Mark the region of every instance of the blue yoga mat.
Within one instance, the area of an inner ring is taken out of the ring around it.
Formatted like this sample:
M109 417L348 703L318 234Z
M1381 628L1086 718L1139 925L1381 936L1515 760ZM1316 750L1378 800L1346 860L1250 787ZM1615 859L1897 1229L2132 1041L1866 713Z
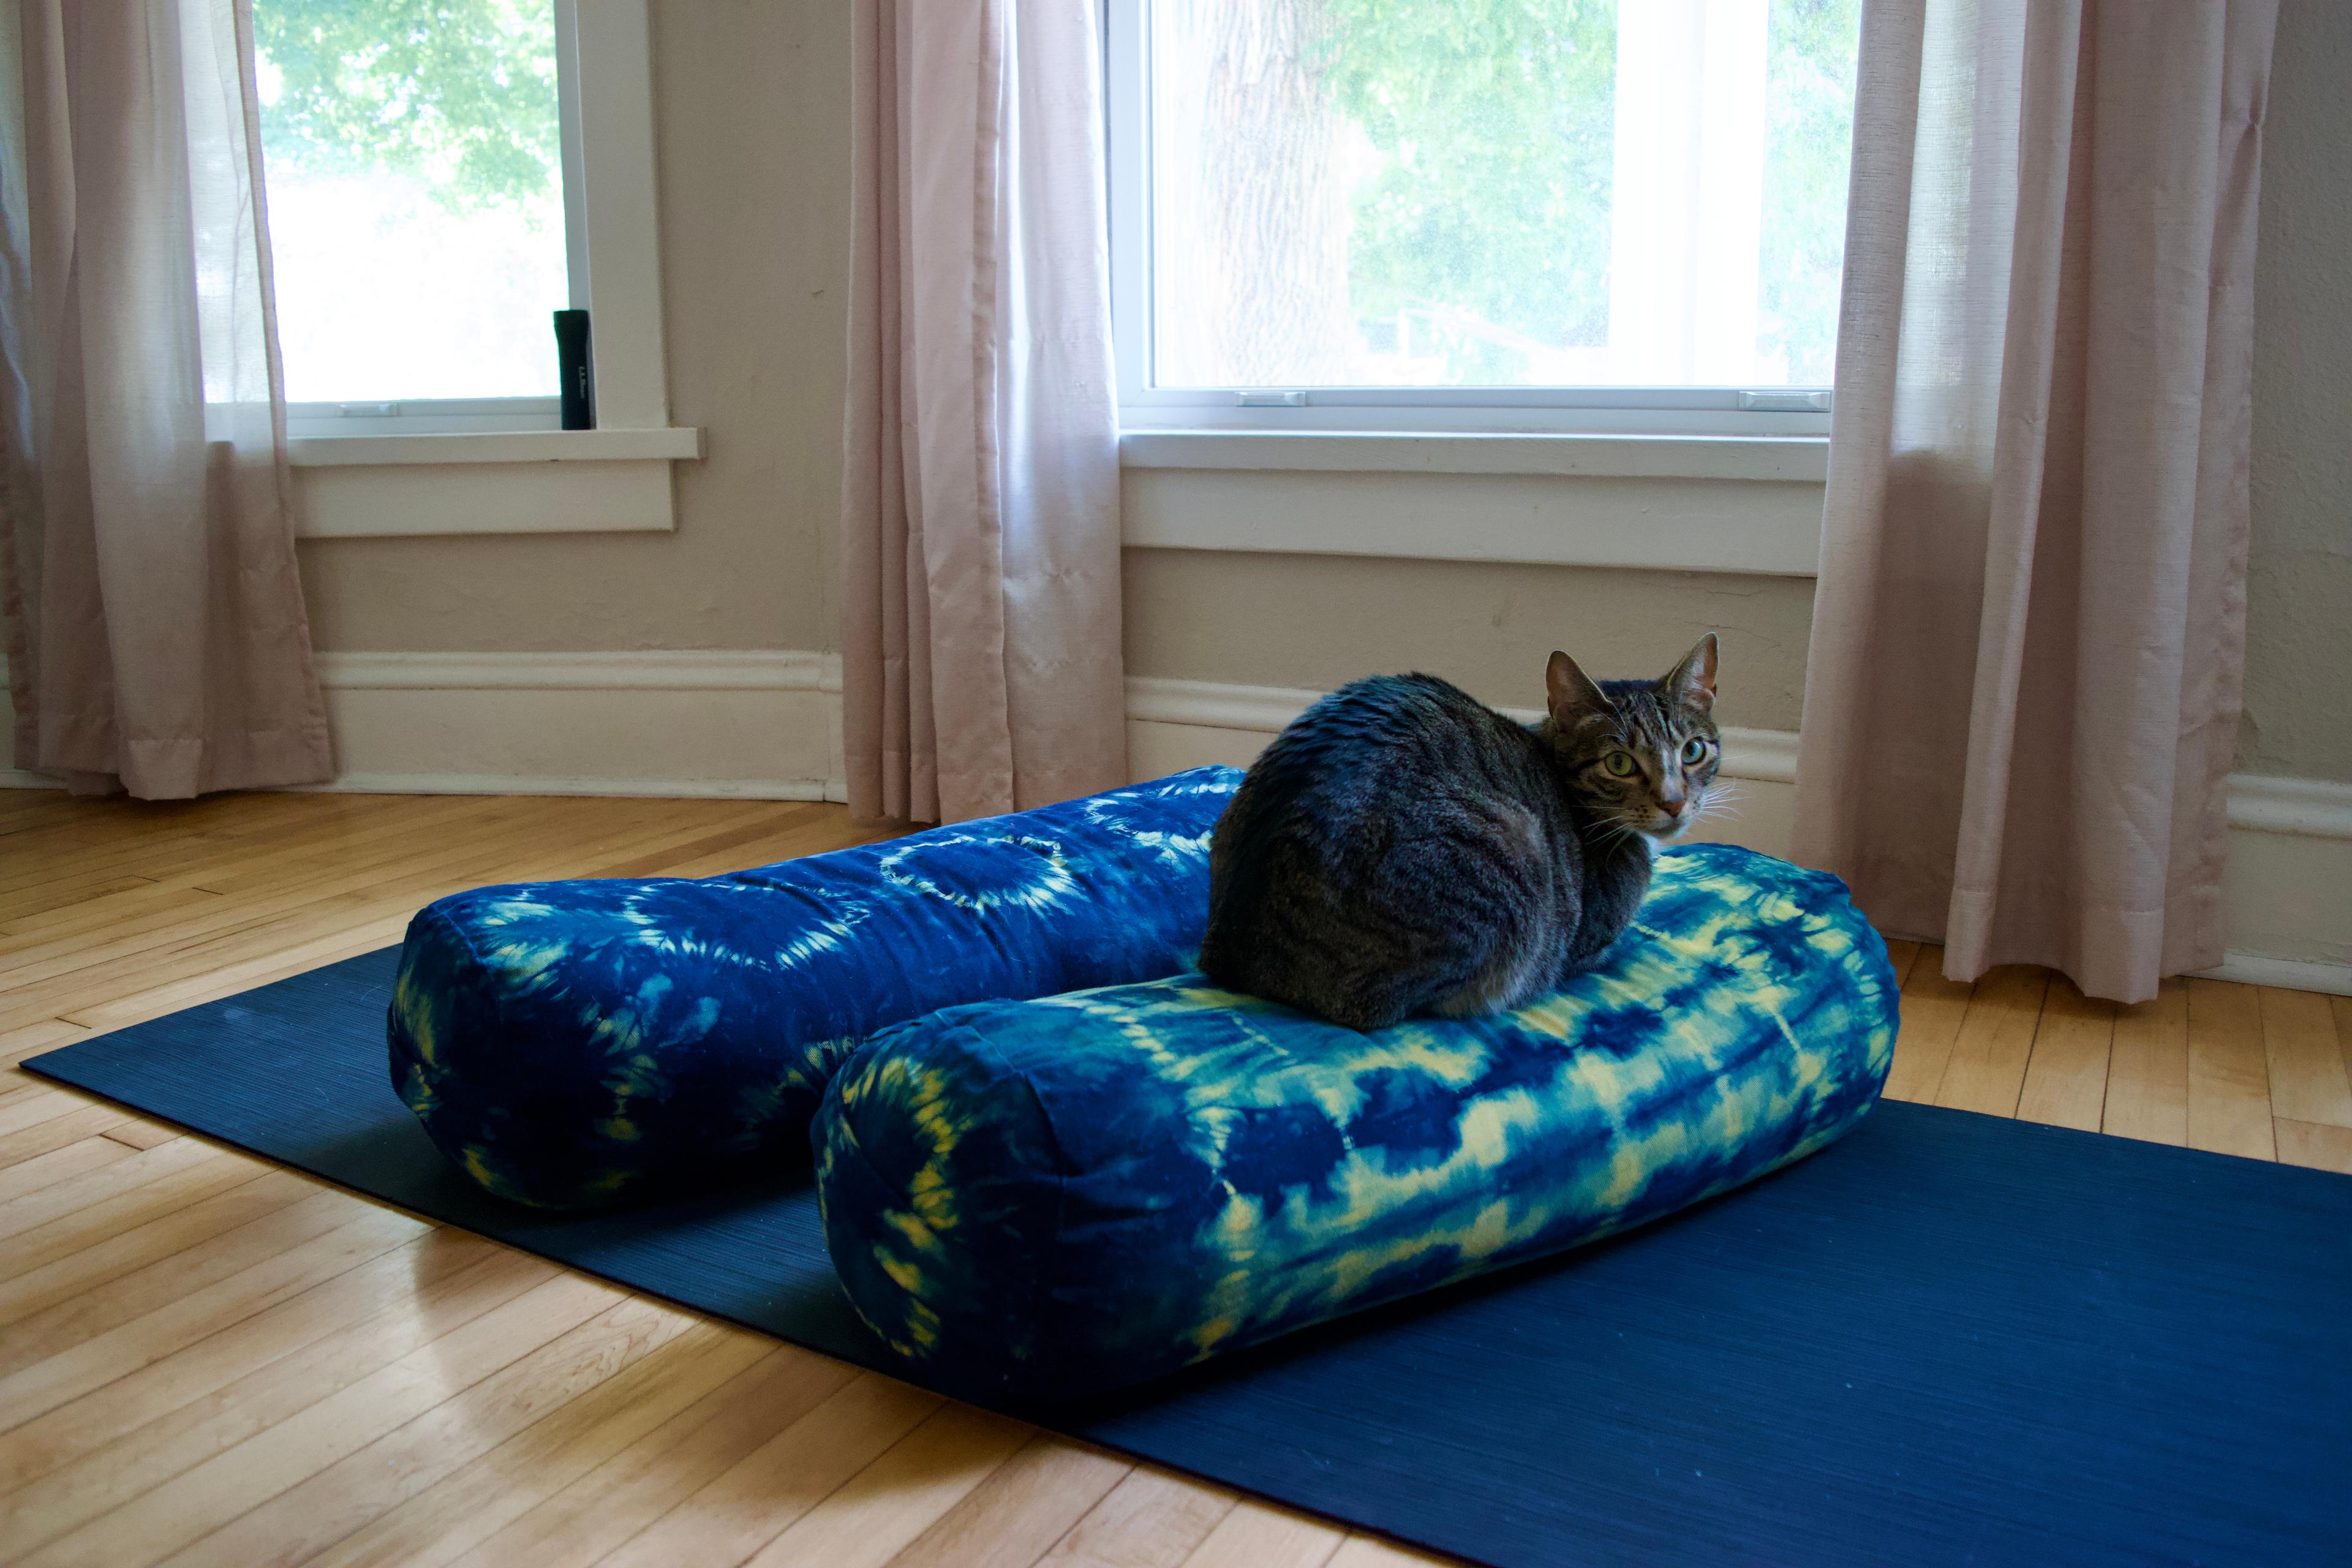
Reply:
M1598 1247L1330 1325L1094 1405L1014 1413L1105 1447L1498 1568L1564 1563L2343 1563L2352 1541L2352 1178L1900 1103L1884 1103L1841 1143L1753 1186ZM552 1216L492 1200L448 1170L387 1084L383 1017L396 952L388 949L33 1058L27 1068L468 1230L855 1363L895 1371L835 1285L804 1172L693 1200L590 1217Z

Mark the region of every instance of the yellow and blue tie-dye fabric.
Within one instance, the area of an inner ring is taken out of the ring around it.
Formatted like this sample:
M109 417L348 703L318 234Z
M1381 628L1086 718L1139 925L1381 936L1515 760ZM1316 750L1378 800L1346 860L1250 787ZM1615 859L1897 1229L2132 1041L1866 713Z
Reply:
M1235 769L1205 768L1097 796L718 878L562 881L485 888L439 900L418 914L407 934L389 1016L392 1081L446 1154L485 1189L517 1201L566 1208L717 1184L765 1164L804 1161L807 1124L835 1067L873 1031L946 1005L992 997L1028 997L1173 974L1190 963L1205 926L1208 836L1242 775Z
M1195 973L1037 1000L956 1006L877 1034L841 1069L813 1131L829 1248L860 1315L929 1380L974 1393L1055 1399L1134 1381L1347 1312L1624 1230L1748 1181L1832 1142L1873 1104L1890 1061L1898 1014L1885 949L1835 879L1734 847L1708 846L1663 853L1648 900L1603 967L1514 1014L1474 1020L1418 1019L1367 1036L1208 985Z

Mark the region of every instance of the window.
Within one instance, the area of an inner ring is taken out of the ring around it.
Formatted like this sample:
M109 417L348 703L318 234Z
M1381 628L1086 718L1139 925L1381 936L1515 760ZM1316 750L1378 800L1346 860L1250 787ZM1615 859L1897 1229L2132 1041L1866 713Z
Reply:
M1833 353L1860 0L1111 0L1108 68L1114 299L1124 409L1130 426L1195 425L1804 432L1824 428Z
M586 301L584 237L566 216L579 207L576 128L568 110L571 0L404 0L362 5L347 0L254 0L256 54L281 353L291 415L301 434L351 434L355 417L380 430L552 428L557 423L557 363L551 312Z

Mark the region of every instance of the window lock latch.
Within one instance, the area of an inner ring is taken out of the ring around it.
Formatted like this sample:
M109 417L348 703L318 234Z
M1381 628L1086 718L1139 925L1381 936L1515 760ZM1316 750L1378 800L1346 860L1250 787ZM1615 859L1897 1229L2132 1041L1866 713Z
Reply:
M1301 407L1307 405L1307 396L1305 391L1253 390L1236 392L1238 405L1244 407Z
M1771 412L1830 412L1832 405L1832 395L1830 390L1777 390L1773 391L1739 391L1737 395L1737 407L1743 411Z

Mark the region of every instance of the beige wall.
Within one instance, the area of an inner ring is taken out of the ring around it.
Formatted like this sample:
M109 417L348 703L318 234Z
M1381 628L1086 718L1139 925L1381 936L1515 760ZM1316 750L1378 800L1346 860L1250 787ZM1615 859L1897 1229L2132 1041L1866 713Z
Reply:
M561 650L646 647L835 647L832 592L846 199L846 7L711 0L656 0L654 36L668 363L675 420L706 428L709 458L677 466L678 531L673 536L307 542L302 555L320 647L338 649ZM1419 666L1452 676L1491 701L1528 704L1542 654L1559 644L1610 671L1661 666L1705 628L1724 632L1726 721L1792 728L1799 718L1811 584L1800 579L1139 550L1127 563L1128 656L1131 673L1276 686L1325 687L1357 674ZM2345 195L2352 132L2340 96L2352 73L2352 6L2338 0L2285 0L2269 115L2260 265L2248 708L2240 761L2247 770L2352 781L2352 680L2345 678L2352 607L2352 204Z
M2282 7L2265 132L2257 269L2252 452L2253 535L2250 560L2246 702L2237 760L2242 771L2352 782L2352 118L2346 111L2352 76L2352 5L2341 0L2287 0Z
M1799 715L1812 590L1809 579L1323 556L1129 551L1125 568L1129 673L1257 685L1325 689L1368 673L1420 669L1443 675L1496 706L1540 707L1543 662L1552 647L1565 647L1597 676L1661 675L1707 629L1723 637L1721 722L1755 728L1794 728Z
M677 531L670 535L545 536L304 542L300 553L318 646L332 650L509 650L833 647L834 542L838 490L847 197L847 6L748 0L658 0L652 7L665 328L673 422L705 429L706 458L675 465Z

